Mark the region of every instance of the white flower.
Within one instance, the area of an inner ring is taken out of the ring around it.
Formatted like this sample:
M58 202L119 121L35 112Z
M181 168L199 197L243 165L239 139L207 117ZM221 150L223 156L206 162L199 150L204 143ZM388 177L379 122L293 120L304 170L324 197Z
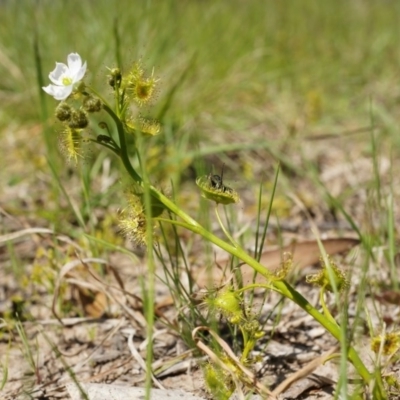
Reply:
M68 66L63 63L56 62L56 68L49 74L49 78L54 83L42 88L44 91L52 96L57 100L65 100L71 93L75 84L82 79L86 71L86 61L82 66L82 60L79 54L75 53L68 54L67 60Z

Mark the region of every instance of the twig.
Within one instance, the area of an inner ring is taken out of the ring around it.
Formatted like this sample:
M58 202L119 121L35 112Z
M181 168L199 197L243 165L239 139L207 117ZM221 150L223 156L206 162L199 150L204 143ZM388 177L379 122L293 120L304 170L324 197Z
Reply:
M306 365L301 369L290 376L282 382L272 391L273 395L277 396L283 392L294 383L294 382L307 376L320 365L324 363L324 362L329 356L338 351L339 346L334 346L329 350Z
M133 342L133 338L135 334L135 330L133 330L130 334L128 338L128 343L129 351L130 349L132 355L138 363L143 370L147 373L151 374L151 378L155 385L159 388L165 390L165 389L162 385L155 377L152 372L153 371L147 371L146 363L136 349Z

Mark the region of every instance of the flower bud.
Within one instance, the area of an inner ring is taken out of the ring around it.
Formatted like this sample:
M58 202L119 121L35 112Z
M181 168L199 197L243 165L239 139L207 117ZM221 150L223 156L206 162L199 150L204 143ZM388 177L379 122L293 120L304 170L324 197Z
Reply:
M212 310L222 314L225 317L233 324L237 324L241 321L243 317L243 313L241 305L241 300L240 295L230 288L223 291L218 292L216 295L212 295L206 298L205 301L210 308Z
M88 119L86 112L82 110L72 110L71 115L71 117L68 124L70 128L77 129L83 129L87 127L89 122Z
M55 115L58 120L62 122L70 120L71 116L71 112L72 110L70 106L65 102L60 102L55 111Z
M111 74L108 81L109 85L115 89L115 88L120 86L121 81L122 77L121 72L119 68L114 68L111 70Z
M243 329L247 331L249 333L253 334L260 331L260 323L255 319L253 319L248 321L243 325Z
M261 330L259 330L254 333L254 337L255 339L259 339L265 336L265 332Z
M219 293L215 300L215 306L221 310L230 314L241 314L242 312L240 304L241 304L240 298L234 291L228 290L223 292Z
M91 95L88 95L87 97L86 95L83 101L83 106L84 110L90 113L97 112L101 110L102 108L102 103L100 99Z

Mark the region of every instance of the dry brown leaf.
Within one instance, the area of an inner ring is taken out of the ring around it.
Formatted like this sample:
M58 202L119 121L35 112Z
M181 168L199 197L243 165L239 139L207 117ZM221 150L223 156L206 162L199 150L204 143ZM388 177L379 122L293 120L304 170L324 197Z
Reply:
M84 311L84 315L89 317L100 318L105 312L107 308L108 304L107 297L105 293L101 291L95 291L80 287L76 286L79 296L80 303Z
M375 299L382 303L386 303L398 305L400 302L400 291L390 290L386 290L384 291L383 291L379 294L375 294Z
M263 252L260 259L260 263L265 266L268 270L273 271L279 268L283 257L284 253L291 253L293 257L293 266L300 269L314 264L318 262L321 256L317 240L310 240L312 241L294 242L287 246L278 249L270 250ZM326 253L331 255L343 253L349 250L360 243L359 239L349 238L338 238L334 239L326 239L321 241ZM217 264L223 268L214 268L212 272L213 276L209 277L204 270L199 273L196 280L199 287L204 287L211 281L219 283L227 279L224 275L224 270L230 260L226 259L217 260ZM243 265L241 269L243 281L247 282L252 280L254 275L254 270L247 265ZM264 276L258 275L255 282L260 282L265 281Z
M268 269L273 270L279 268L282 258L283 253L290 252L293 257L293 265L298 268L303 268L317 263L321 256L318 243L316 240L299 242L295 242L283 248L264 252L261 257L260 262L263 265L267 266ZM321 241L326 253L331 255L343 253L349 250L360 243L359 239L349 238L341 238L337 239L326 239Z

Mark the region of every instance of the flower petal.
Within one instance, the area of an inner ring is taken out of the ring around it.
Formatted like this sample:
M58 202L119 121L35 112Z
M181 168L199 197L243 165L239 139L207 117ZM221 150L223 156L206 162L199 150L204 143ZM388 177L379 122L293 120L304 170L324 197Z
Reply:
M73 85L63 86L51 85L46 86L48 87L42 87L43 90L50 95L54 97L54 99L59 100L63 100L67 98L71 93L73 89Z
M69 71L68 67L64 63L60 63L56 62L56 68L49 74L49 78L54 84L63 86L63 84L61 80L61 77L65 76L68 72Z
M84 76L86 72L87 65L86 61L84 64L79 70L75 76L74 75L73 82L75 83L81 80Z
M71 76L72 77L77 75L82 66L82 61L80 55L77 53L70 53L67 58L67 61Z

